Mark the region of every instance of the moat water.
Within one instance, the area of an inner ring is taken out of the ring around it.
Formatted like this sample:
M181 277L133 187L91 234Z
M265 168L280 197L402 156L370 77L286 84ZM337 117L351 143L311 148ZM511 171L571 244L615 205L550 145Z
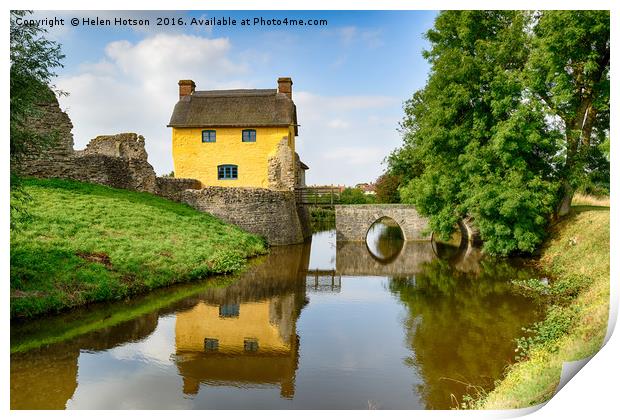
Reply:
M515 339L523 335L521 328L541 319L540 308L535 302L516 293L510 280L536 277L536 272L517 261L483 258L476 249L431 242L403 242L397 227L378 223L369 232L367 243L336 243L334 230L315 233L310 244L272 248L270 255L254 260L247 271L235 278L228 277L164 289L131 301L93 306L67 314L11 326L11 409L450 409L478 387L489 390L514 360Z

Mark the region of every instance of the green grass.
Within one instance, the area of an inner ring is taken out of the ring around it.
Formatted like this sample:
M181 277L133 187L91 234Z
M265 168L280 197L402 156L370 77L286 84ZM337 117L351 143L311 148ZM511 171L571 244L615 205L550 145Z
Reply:
M117 300L175 283L203 278L210 275L237 271L243 268L247 258L267 252L263 238L245 232L210 215L196 211L188 206L148 194L65 180L41 180L29 179L24 181L24 189L33 198L27 207L32 219L11 233L11 317L30 317L49 312L56 312L93 302Z
M574 206L570 215L552 228L551 236L544 247L539 264L553 278L549 287L541 287L525 283L521 285L531 291L541 291L549 302L546 319L525 331L529 334L518 342L517 351L522 355L522 360L508 368L505 378L487 395L478 395L464 405L468 408L501 409L519 408L539 404L551 398L559 382L563 362L582 359L596 353L602 345L606 332L609 314L610 248L610 216L608 207Z

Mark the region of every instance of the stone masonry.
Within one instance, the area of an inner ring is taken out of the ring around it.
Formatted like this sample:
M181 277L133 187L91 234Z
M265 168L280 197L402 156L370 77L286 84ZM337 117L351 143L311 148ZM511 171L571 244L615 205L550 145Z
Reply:
M96 183L119 188L155 193L157 188L155 172L147 160L147 154L144 147L144 138L134 133L125 133L109 136L100 136L92 140L84 151L75 151L72 130L73 126L67 114L61 110L55 97L51 103L39 105L41 112L39 116L30 121L32 128L43 133L51 133L54 140L52 144L46 145L39 150L33 150L18 168L12 168L24 175L45 178L63 178Z
M168 199L181 202L183 201L183 192L188 189L193 190L202 189L201 182L195 179L184 178L156 177L157 189L157 194Z
M302 222L293 191L274 191L269 189L253 188L235 188L211 186L198 190L185 190L182 194L182 201L198 210L207 212L252 233L264 236L271 245L285 245L303 242L310 234L308 226Z
M419 215L417 211L411 205L397 204L375 204L371 205L335 205L336 232L338 241L365 241L368 230L374 222L382 218L387 217L391 218L400 226L404 236L405 241L414 241L431 240L431 234L428 230L428 219Z
M268 179L270 189L281 190L290 190L294 189L297 183L295 172L297 162L295 160L295 155L288 143L288 139L285 137L278 143L276 151L269 159L268 164Z

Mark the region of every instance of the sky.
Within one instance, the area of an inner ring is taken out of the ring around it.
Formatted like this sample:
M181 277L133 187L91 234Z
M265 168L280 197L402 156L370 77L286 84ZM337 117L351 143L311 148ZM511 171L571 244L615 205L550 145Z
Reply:
M61 107L72 118L75 149L82 149L96 135L135 132L145 137L149 161L160 175L174 170L171 149L171 128L166 127L178 96L178 79L193 79L199 90L243 88L277 88L277 77L291 77L293 81L293 99L297 106L299 129L296 145L301 158L310 168L306 174L307 185L348 185L374 181L385 169L384 158L402 143L398 127L403 115L403 102L424 85L430 67L421 54L428 45L423 34L431 28L437 13L432 11L215 11L101 11L37 11L35 18L65 18L65 25L49 28L48 37L61 43L65 58L54 82L57 88L69 94L60 98ZM327 26L240 26L242 18L327 19ZM236 19L237 26L156 26L158 17L180 18L184 20L226 17ZM149 19L150 26L70 26L69 21L76 16L81 21L84 17L106 19L122 18Z

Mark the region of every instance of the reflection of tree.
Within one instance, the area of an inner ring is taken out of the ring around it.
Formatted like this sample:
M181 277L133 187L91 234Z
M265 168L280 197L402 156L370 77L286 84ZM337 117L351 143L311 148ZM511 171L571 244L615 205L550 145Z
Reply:
M416 368L424 382L417 391L425 401L427 408L448 408L453 406L450 395L454 394L459 400L464 393L474 392L464 384L470 384L490 389L495 379L500 378L506 365L512 362L514 354L514 338L519 337L523 326L535 321L538 315L534 304L526 298L512 294L509 280L516 278L527 278L532 274L529 270L517 268L506 261L481 260L479 273L475 276L457 271L447 261L435 260L426 264L422 273L415 276L391 278L388 288L405 303L410 313L404 323L408 343L414 354L405 362Z

